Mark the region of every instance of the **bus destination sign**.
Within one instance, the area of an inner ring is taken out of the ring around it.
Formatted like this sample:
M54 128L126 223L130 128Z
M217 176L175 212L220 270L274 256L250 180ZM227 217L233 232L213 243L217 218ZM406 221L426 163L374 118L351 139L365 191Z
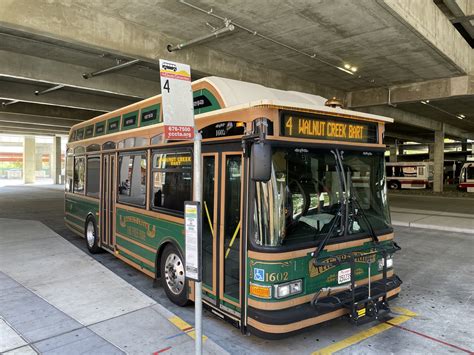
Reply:
M284 113L282 117L282 135L292 137L316 139L342 141L366 143L377 143L378 139L376 123L347 119L343 119L322 115L308 115L297 113Z

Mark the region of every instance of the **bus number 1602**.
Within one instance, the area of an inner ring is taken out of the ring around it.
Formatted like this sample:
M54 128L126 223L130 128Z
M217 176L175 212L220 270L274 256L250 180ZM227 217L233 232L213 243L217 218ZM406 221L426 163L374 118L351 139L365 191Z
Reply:
M265 277L265 281L268 282L273 282L277 281L278 282L283 281L287 281L288 279L288 272L278 273L274 272L276 273L266 273Z

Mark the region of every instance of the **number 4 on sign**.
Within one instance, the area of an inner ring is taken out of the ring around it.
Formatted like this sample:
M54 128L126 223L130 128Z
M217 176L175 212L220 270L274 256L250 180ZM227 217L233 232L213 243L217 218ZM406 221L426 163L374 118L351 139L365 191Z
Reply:
M168 79L167 79L164 84L163 88L165 91L166 89L168 93L170 92L169 81Z

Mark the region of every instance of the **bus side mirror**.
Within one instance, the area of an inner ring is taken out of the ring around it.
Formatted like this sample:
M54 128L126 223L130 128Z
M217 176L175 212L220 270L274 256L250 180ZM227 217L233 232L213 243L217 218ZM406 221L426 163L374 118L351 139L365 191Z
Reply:
M251 156L250 154L251 161L251 167L250 171L252 181L266 182L270 180L271 174L272 158L271 149L271 145L265 142L254 143L251 147Z

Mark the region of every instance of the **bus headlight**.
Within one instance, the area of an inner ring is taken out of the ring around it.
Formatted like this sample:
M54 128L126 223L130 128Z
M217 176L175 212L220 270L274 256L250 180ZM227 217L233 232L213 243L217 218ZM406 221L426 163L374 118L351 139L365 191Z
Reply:
M393 260L392 256L388 256L387 259L387 269L392 268L393 266ZM381 271L383 270L384 264L384 258L380 258L378 262L378 270Z
M282 284L276 285L274 285L274 291L275 298L279 299L291 296L302 292L302 281L301 279L299 280L293 281Z

